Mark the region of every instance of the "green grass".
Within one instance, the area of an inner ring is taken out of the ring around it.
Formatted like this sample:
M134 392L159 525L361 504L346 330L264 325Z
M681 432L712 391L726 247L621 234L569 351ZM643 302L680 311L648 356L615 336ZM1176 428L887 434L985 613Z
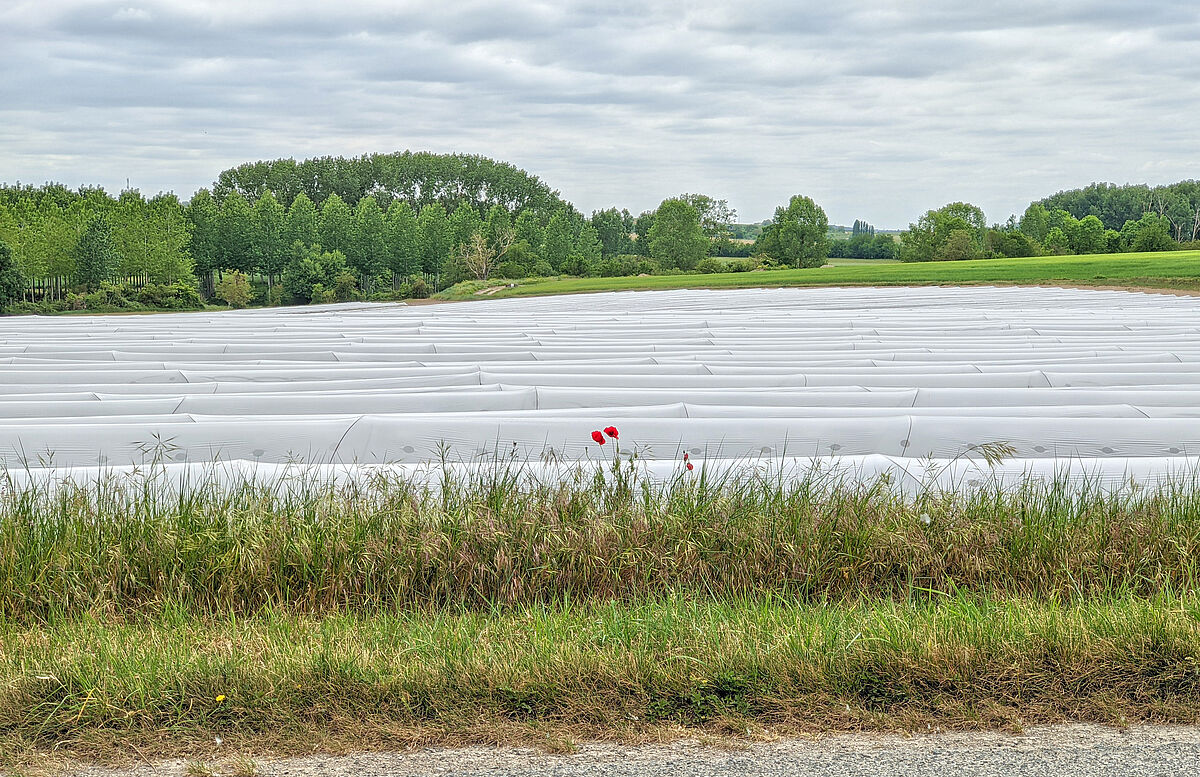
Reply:
M898 260L888 259L870 259L848 258L832 258L828 260L828 265L833 266L877 266L900 263Z
M14 760L35 749L52 747L87 756L161 748L165 731L189 755L203 757L218 735L231 747L310 751L315 746L387 747L417 741L485 742L598 736L636 739L668 726L730 733L763 730L1010 726L1059 720L1195 722L1200 714L1200 600L1195 595L1149 599L1103 597L1070 605L1055 601L995 600L958 595L934 602L865 601L835 605L805 605L774 598L707 600L673 597L635 602L523 607L503 612L402 612L367 615L333 613L317 619L268 611L242 618L209 618L166 612L152 618L77 617L40 628L0 624L0 754Z
M955 262L892 263L754 272L635 277L530 279L520 281L515 289L503 289L492 296L498 297L608 291L695 288L725 289L759 287L861 285L867 286L984 284L1109 285L1172 289L1200 289L1200 251L979 260ZM477 299L474 287L462 289L456 287L438 296L449 299Z
M967 591L975 595L1074 598L1118 594L1152 595L1163 590L1200 591L1200 490L1183 485L1116 495L1032 483L1021 491L929 494L910 502L885 483L862 485L816 479L785 483L757 476L653 487L628 475L599 482L583 471L573 483L545 485L522 480L517 471L501 469L490 475L450 484L441 492L386 478L362 486L311 486L291 494L256 486L226 491L198 489L164 499L157 489L132 485L36 492L18 490L0 495L0 616L15 621L45 621L92 612L156 612L169 609L206 614L250 614L267 607L302 613L442 608L487 609L565 601L633 600L676 594L716 597L779 595L800 602L852 600L867 596L896 598Z
M133 753L213 759L217 735L240 752L491 742L527 743L562 751L579 738L647 739L699 731L722 735L828 729L1012 726L1058 720L1197 722L1200 718L1200 491L1192 481L1118 493L1033 482L1012 492L930 493L904 498L887 483L856 484L819 477L786 484L758 474L650 486L625 466L547 486L524 478L519 467L498 464L494 471L432 489L389 478L346 487L307 481L295 489L193 487L169 495L150 481L109 481L81 489L0 488L0 765L26 766L55 753L121 761Z

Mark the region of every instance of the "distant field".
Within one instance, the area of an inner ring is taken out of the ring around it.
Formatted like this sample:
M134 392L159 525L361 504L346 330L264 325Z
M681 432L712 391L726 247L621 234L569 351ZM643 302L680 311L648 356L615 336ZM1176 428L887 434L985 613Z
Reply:
M832 258L828 260L828 265L833 266L850 266L879 265L896 264L900 261L889 259L870 259L848 258Z
M1200 250L1156 253L1121 254L919 263L890 263L877 261L850 265L847 260L836 260L831 266L815 269L641 277L538 279L521 281L514 288L499 290L491 297L557 294L621 290L846 285L1061 284L1200 290ZM449 298L467 299L473 296L476 287L444 294Z

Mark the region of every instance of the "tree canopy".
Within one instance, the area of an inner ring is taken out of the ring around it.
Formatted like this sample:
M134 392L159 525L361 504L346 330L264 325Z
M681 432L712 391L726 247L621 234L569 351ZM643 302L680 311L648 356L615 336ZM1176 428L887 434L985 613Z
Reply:
M663 201L657 210L649 234L649 254L662 268L688 270L694 269L701 259L707 256L710 242L704 231L699 211L682 197Z
M482 214L498 203L512 214L530 208L547 215L568 206L555 191L535 176L510 164L475 155L404 152L370 154L351 158L328 156L297 161L290 158L248 163L220 172L212 192L219 201L236 191L252 201L268 190L286 207L302 192L318 206L334 194L351 207L369 194L385 211L394 200L403 200L416 212L437 203L450 213L464 200Z
M824 264L828 253L828 219L824 210L809 197L797 195L791 198L787 206L778 207L770 224L766 226L756 243L756 252L788 266L801 267L818 267Z

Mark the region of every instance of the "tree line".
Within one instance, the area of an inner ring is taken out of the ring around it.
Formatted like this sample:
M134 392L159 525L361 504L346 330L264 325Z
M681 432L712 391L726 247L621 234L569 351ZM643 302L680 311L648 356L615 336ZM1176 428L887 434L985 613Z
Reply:
M1012 215L1006 223L988 226L982 209L960 201L926 213L901 234L900 258L905 261L959 260L980 258L1165 251L1200 247L1200 181L1185 181L1165 186L1093 184L1081 189L1061 192L1030 204L1019 218Z
M1021 217L988 226L982 209L960 201L925 213L896 239L857 219L848 239L831 239L826 212L809 197L797 194L760 225L742 225L727 201L698 193L684 193L634 217L627 209L607 208L585 217L539 179L511 165L476 156L405 153L265 161L233 167L184 203L171 193L148 198L132 189L113 196L98 188L68 189L60 185L0 187L0 302L24 310L175 308L199 307L212 298L234 306L414 297L465 280L483 281L553 275L602 276L712 272L819 266L829 257L918 261L1173 249L1200 236L1200 184L1189 181L1164 187L1095 185L1032 202Z

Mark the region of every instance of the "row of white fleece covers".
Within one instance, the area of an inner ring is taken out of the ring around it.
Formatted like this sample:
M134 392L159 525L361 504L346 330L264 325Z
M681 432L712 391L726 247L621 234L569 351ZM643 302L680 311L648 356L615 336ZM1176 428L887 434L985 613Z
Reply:
M589 433L613 424L653 478L677 477L683 452L710 468L755 465L799 473L815 465L867 480L887 471L911 482L1072 473L1113 482L1154 480L1193 472L1200 449L1200 299L1125 292L1014 288L920 288L641 292L419 306L366 304L216 313L105 317L0 318L0 460L14 479L123 470L157 460L179 473L221 471L223 476L285 472L299 464L348 477L382 465L422 473L443 454L467 471L514 456L553 477L563 462L605 458L614 446L597 447ZM987 442L1011 445L1016 455L993 470L980 464L973 448Z

